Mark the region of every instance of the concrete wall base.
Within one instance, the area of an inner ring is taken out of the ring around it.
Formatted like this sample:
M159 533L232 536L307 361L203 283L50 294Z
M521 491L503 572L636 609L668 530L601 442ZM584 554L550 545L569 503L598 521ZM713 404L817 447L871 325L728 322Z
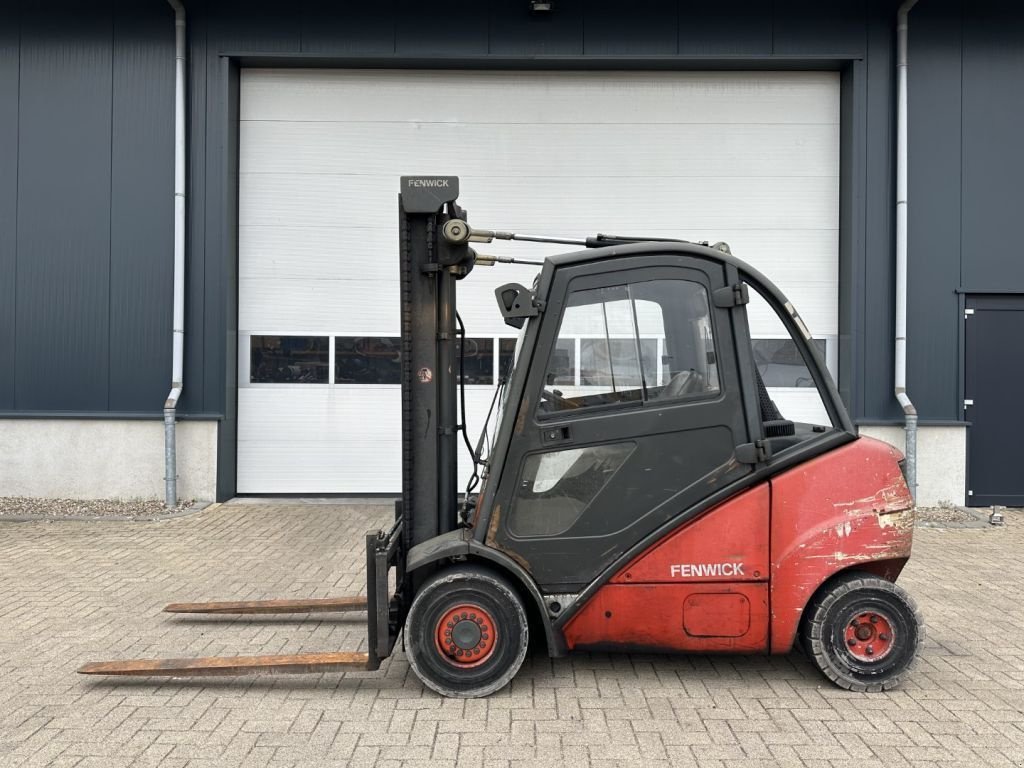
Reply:
M98 498L136 499L164 499L164 424L158 420L118 420L0 419L0 496L16 496L83 499ZM180 499L212 500L216 497L217 421L180 421L177 426L177 447L178 495Z
M966 500L966 445L967 435L965 426L926 426L918 427L918 481L917 502L919 506L964 505ZM858 431L861 435L875 438L891 444L901 451L905 450L905 435L902 427L888 426L861 426Z

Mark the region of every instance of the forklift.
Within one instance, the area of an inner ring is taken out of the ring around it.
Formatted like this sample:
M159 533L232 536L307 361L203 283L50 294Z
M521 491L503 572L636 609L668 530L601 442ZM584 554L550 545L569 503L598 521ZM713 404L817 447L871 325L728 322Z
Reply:
M377 670L401 637L410 665L426 686L445 696L482 697L504 688L520 669L532 641L557 658L572 651L786 654L799 644L812 663L839 688L879 692L896 686L912 667L924 632L914 599L894 583L911 554L914 513L900 452L885 443L858 436L807 328L793 306L767 278L731 254L728 245L605 235L573 240L473 229L459 204L457 176L402 176L399 196L401 323L402 492L391 528L368 533L366 597L170 604L171 613L256 614L367 611L367 650L273 656L95 662L77 670L88 675L177 676ZM475 446L467 434L459 349L467 333L457 311L456 286L477 267L505 262L535 264L541 268L531 287L511 282L495 289L498 311L519 334L514 360L501 375L484 434ZM828 414L821 425L785 419L770 397L754 358L747 315L751 292L759 294L781 321ZM577 249L536 262L477 253L472 245L497 239L577 245ZM474 464L470 486L460 495L457 486L460 437Z

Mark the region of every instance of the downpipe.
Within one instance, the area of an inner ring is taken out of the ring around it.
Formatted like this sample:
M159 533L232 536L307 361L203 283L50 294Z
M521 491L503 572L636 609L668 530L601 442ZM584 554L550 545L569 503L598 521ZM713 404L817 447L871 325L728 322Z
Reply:
M165 470L165 506L171 508L177 505L176 437L176 405L181 393L181 386L173 387L165 403L164 412Z
M897 21L897 119L896 202L895 351L894 384L895 395L904 413L905 425L905 457L906 477L910 492L915 503L917 499L917 412L906 390L907 304L907 271L908 249L907 215L908 199L908 113L907 84L908 62L907 50L908 32L908 14L918 0L907 0L898 8Z
M177 505L176 434L176 409L183 387L184 296L185 292L185 234L186 214L185 181L186 143L185 130L186 24L184 5L178 0L167 0L175 12L175 151L174 227L173 324L172 349L172 379L171 388L164 405L165 481L165 505L170 508Z

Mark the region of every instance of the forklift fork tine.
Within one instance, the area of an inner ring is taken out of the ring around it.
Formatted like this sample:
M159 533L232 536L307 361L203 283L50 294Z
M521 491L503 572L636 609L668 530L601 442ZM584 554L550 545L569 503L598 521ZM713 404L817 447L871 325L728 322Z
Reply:
M87 663L76 671L80 674L94 675L192 677L197 676L230 676L263 673L268 674L297 674L356 668L366 670L369 665L369 655L364 652L331 652L287 655L224 657L211 657L188 659L153 659Z
M367 599L363 597L341 597L339 598L320 598L300 600L232 601L185 603L173 603L166 606L162 611L170 613L197 614L276 614L365 611L367 607Z

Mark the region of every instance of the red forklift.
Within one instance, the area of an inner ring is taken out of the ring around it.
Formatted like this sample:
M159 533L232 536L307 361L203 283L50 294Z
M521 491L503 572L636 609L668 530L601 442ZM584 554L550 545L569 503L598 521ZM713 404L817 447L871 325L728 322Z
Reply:
M186 676L379 668L401 637L411 666L426 686L446 696L483 697L503 688L520 669L532 640L554 658L575 650L678 653L789 653L796 643L833 684L853 691L882 691L896 686L912 666L924 632L913 598L894 583L910 556L914 517L900 453L886 444L857 435L811 335L793 306L769 280L718 244L601 235L578 241L473 229L459 204L457 177L402 177L399 200L401 285L402 493L391 529L367 534L367 597L172 604L167 612L241 614L367 611L367 650L276 656L91 662L78 671L84 674ZM579 246L574 251L543 260L531 287L509 282L495 290L499 312L520 333L514 360L502 374L492 407L494 433L474 445L467 435L459 349L466 332L457 310L456 287L477 266L523 260L478 254L471 245L496 239L537 241ZM778 315L828 414L821 424L787 420L770 398L752 349L746 309L753 291ZM457 487L460 439L474 464L473 478L464 494Z

